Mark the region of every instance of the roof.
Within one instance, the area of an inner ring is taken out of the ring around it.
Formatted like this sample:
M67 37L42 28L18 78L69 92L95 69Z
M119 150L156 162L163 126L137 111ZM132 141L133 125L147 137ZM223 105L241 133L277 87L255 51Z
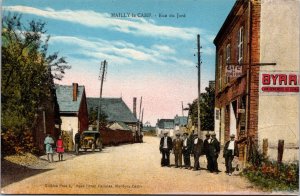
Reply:
M157 124L157 127L161 129L173 129L174 127L174 120L172 119L160 119Z
M110 129L115 130L120 130L131 131L131 130L125 123L121 122L115 122L109 126Z
M118 122L131 123L135 123L138 121L131 111L122 99L123 98L101 98L101 111L105 113L106 114L108 118L106 119L110 122L114 122L116 121ZM88 113L89 112L92 107L95 111L97 106L98 107L99 102L99 98L87 98Z
M188 119L188 117L184 116L175 116L174 120L174 124L176 125L183 126L187 125Z
M80 105L82 98L84 90L84 86L82 86L78 85L77 101L73 101L73 86L71 85L55 85L57 100L59 105L59 109L61 113L74 113L79 112Z

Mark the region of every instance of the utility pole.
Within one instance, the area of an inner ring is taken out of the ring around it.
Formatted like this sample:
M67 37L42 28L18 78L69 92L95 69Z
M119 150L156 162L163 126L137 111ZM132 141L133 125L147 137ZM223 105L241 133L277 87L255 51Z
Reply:
M105 59L102 63L101 61L100 71L99 80L101 80L100 87L100 95L98 105L98 109L97 122L98 120L97 125L97 130L99 133L100 129L99 131L100 125L100 121L101 105L102 92L103 88L103 83L105 79L105 76L107 71L106 67L107 63Z
M198 67L197 65L198 71L198 103L197 101L198 109L198 136L200 139L201 128L200 111L200 106L201 90L201 64L200 43L200 36L198 33L197 38L197 49L198 63Z
M182 116L184 116L184 111L183 104L183 100L182 102Z
M140 141L141 131L141 117L140 119L141 115L142 102L142 98L141 96L140 103L139 117L138 120L138 139L139 137L138 141Z

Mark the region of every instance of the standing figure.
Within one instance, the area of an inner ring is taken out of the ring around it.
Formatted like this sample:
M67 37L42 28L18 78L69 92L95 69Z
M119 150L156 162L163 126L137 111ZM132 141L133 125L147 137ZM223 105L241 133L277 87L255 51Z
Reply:
M75 140L74 138L75 142L75 150L77 156L79 154L80 142L81 137L80 134L79 129L78 131L75 135Z
M188 133L185 132L183 135L184 139L183 140L183 146L182 150L184 159L184 163L185 169L190 169L191 164L190 160L191 144L190 139L188 137Z
M161 138L160 143L160 148L159 148L161 153L162 153L161 165L162 167L164 166L168 166L169 168L170 164L170 152L172 149L172 141L171 137L168 136L168 132L164 132L164 136Z
M231 176L232 172L232 163L234 156L237 156L238 158L238 151L237 142L235 140L235 135L233 134L229 137L232 138L228 141L226 143L224 147L223 156L225 158L226 174L230 176Z
M220 144L218 140L216 138L216 134L214 133L211 134L212 137L208 147L208 152L209 156L211 159L211 172L215 172L217 173L219 172L218 168L218 164L217 161L220 151Z
M209 155L209 149L208 151L209 147L209 144L211 140L210 138L210 134L208 132L206 135L206 139L204 140L203 149L206 156L207 162L207 170L212 171L212 163L211 159L212 160Z
M182 153L183 141L180 137L180 133L176 133L176 137L173 141L173 152L175 156L175 166L176 168L180 167L181 169L182 165Z
M199 160L200 157L203 152L203 140L199 138L198 139L198 134L196 133L195 132L194 137L192 144L192 152L194 156L194 166L193 170L195 171L199 169L200 169L200 165Z
M54 145L54 141L52 137L51 137L49 133L48 133L44 141L45 146L46 150L47 158L48 162L54 162L53 161L53 148L52 146ZM51 156L51 161L50 161L50 157L48 156Z
M56 151L58 154L59 161L62 161L63 159L64 147L62 137L60 134L59 138L56 143Z

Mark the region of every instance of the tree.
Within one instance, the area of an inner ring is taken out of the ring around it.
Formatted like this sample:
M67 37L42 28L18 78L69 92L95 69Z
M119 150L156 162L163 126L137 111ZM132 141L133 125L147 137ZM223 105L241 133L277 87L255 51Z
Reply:
M205 88L206 92L205 93L201 93L200 108L200 114L201 126L201 130L214 130L214 115L215 89L212 87L207 87ZM191 115L192 123L196 125L198 125L198 120L197 122L198 114L198 107L197 103L198 99L195 99L192 104L188 104L189 106L189 115Z
M21 15L8 13L2 17L2 72L1 77L2 89L1 93L2 115L2 128L9 129L16 131L20 131L32 128L36 113L37 113L42 103L50 97L53 92L54 86L53 78L54 79L62 80L65 70L71 68L66 62L64 57L59 57L57 52L49 55L47 54L48 48L49 35L45 35L45 22L32 20L26 25L21 24Z
M91 106L89 113L89 123L91 126L92 124L95 129L97 126L98 109L98 106L96 106L95 111ZM106 112L100 111L99 118L99 127L101 128L106 127L108 123L107 118L109 117L104 113Z

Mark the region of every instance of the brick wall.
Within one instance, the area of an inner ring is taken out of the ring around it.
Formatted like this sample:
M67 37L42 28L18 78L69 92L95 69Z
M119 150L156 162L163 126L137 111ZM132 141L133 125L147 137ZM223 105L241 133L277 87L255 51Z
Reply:
M258 129L258 114L259 92L259 66L252 66L250 70L250 85L249 94L250 98L249 101L250 107L249 105L248 132L248 136L253 136L256 140L258 135L257 133ZM251 63L256 63L260 61L260 44L259 40L260 36L260 1L258 0L253 0L252 3L251 25L252 26L251 31L252 36L251 37Z

